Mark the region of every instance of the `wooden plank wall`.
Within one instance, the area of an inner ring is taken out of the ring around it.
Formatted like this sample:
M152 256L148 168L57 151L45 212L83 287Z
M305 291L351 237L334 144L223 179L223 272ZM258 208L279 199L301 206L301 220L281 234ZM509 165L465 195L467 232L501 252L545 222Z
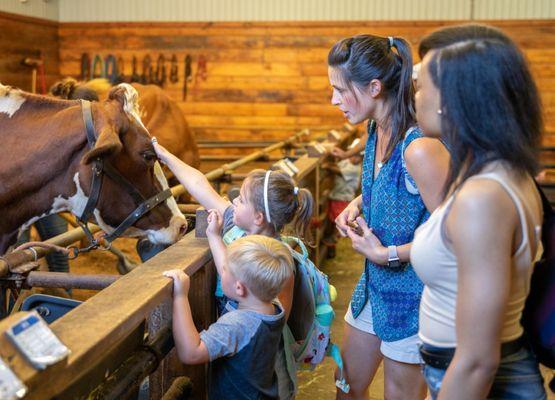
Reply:
M106 54L111 53L123 56L127 75L131 58L135 55L141 60L147 53L155 60L160 53L170 58L172 54L178 54L180 83L167 85L166 89L180 104L198 140L281 140L302 127L322 131L337 127L344 122L341 114L329 104L330 92L327 76L326 56L329 49L339 38L365 32L384 36L391 35L406 37L415 47L423 35L447 23L432 21L428 22L332 22L214 23L61 23L60 28L60 71L62 75L78 76L82 52ZM555 134L555 21L505 21L492 23L507 31L525 50L542 91L549 131ZM193 57L193 80L187 100L182 102L183 59L187 53ZM197 75L197 63L200 56L207 58L206 80Z
M58 23L41 19L0 12L0 83L21 88L27 91L31 91L31 68L22 65L21 61L27 57L36 58L42 52L45 68L47 88L59 78L59 56Z
M406 38L416 47L421 37L440 26L457 23L436 21L420 22L279 22L255 23L59 23L60 71L61 76L79 76L80 57L83 52L105 55L110 53L125 58L125 74L129 74L132 55L138 56L140 73L142 58L148 53L155 62L159 54L164 54L167 60L175 53L179 60L179 83L166 85L167 91L178 101L199 141L221 141L246 140L263 141L284 139L300 128L310 128L318 132L338 127L343 123L343 116L329 104L330 91L327 79L326 55L330 47L340 38L360 33L401 36ZM539 21L488 21L509 33L524 50L529 59L543 97L548 133L555 135L555 20ZM192 81L189 85L189 94L186 101L182 100L184 57L188 54L192 56ZM201 56L207 59L205 80L198 72L198 61ZM546 143L555 142L547 138Z

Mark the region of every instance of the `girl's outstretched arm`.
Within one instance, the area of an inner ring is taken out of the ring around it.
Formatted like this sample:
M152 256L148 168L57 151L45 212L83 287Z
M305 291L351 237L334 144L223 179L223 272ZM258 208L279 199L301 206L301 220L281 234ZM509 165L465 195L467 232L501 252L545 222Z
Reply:
M168 166L177 179L198 202L206 209L216 209L223 215L224 211L231 203L217 193L203 173L196 169L188 165L168 151L153 138L152 142L155 150L161 162Z

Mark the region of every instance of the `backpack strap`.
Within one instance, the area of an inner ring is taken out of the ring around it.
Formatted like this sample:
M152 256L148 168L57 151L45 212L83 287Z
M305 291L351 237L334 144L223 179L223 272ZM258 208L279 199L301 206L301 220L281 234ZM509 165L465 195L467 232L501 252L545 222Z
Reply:
M299 238L292 236L281 236L282 241L286 244L288 243L286 242L294 242L298 245L301 250L301 255L302 253L303 258L307 259L309 258L309 254L307 249L304 243ZM296 251L289 246L293 252Z
M349 393L350 389L350 385L346 381L344 375L343 362L341 356L339 347L335 344L330 342L329 347L328 345L327 355L331 357L334 361L338 367L339 371L339 377L335 383L336 387L345 393Z
M282 240L290 249L294 258L300 263L298 267L302 268L309 277L312 282L316 282L318 278L316 268L309 258L309 254L307 248L299 238L291 236L282 236ZM339 347L330 341L327 350L326 354L332 358L339 368L340 374L339 378L335 383L338 388L345 393L349 393L350 386L346 381L344 377L344 369ZM315 317L321 325L331 328L331 324L335 315L332 307L328 304L315 304ZM297 244L301 251L300 253L296 251L287 244L293 242ZM307 342L305 342L303 347L297 349L295 357L304 352ZM312 287L315 303L318 296L317 288L313 285ZM328 286L331 290L332 286L328 281ZM332 297L330 293L330 298Z
M235 225L225 233L222 239L226 245L228 245L234 241L244 236L246 236L247 232L241 228Z

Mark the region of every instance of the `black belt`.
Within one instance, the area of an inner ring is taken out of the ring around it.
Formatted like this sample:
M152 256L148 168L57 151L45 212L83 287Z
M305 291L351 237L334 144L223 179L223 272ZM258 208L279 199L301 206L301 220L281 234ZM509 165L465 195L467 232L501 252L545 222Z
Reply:
M442 369L447 369L455 353L455 348L442 348L432 347L434 348L427 347L425 344L420 346L420 354L424 363L435 368ZM515 353L523 348L526 344L525 340L521 335L521 337L512 341L501 344L501 359Z

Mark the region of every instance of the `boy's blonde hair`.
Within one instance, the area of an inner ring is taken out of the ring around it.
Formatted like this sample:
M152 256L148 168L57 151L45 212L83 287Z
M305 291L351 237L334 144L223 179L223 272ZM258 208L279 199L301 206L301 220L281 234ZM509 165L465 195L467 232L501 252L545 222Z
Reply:
M248 290L256 297L262 301L268 302L274 299L281 290L284 284L293 274L294 262L290 249L283 243L275 239L260 235L249 235L238 239L231 243L227 248L228 266L230 270L237 279L244 283Z

